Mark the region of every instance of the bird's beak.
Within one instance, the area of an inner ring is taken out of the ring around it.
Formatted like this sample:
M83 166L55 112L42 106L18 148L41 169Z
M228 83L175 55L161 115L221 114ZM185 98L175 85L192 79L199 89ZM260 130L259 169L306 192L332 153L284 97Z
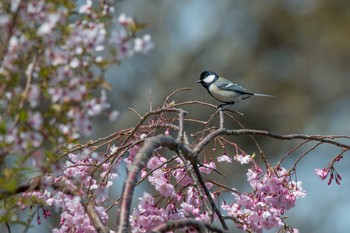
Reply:
M202 81L201 80L197 80L196 83L201 83Z

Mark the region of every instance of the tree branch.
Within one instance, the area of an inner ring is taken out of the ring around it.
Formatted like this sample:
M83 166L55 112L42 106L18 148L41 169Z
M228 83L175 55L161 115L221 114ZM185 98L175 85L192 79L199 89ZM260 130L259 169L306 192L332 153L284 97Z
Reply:
M105 225L101 219L95 208L95 206L94 202L90 201L89 202L85 204L85 202L83 205L85 209L85 210L89 217L92 224L95 228L98 233L109 233L109 229Z
M295 134L282 135L262 130L247 129L229 130L224 128L220 128L210 133L198 143L196 147L193 151L195 155L199 154L208 143L213 139L218 136L223 135L231 136L250 135L257 135L270 137L275 139L284 140L293 140L298 139L312 141L316 141L320 142L334 145L346 149L350 149L350 145L339 142L332 139L350 139L350 136L344 136L322 135L317 135Z
M207 187L206 186L204 181L198 168L197 164L194 164L192 163L193 168L197 176L198 180L202 187L213 210L219 218L220 222L225 230L228 230L228 227L224 219L216 205Z
M184 145L178 142L173 138L169 136L161 135L157 135L157 136L146 138L143 146L136 155L133 162L128 170L128 175L124 183L122 194L120 201L120 205L118 209L117 218L117 232L122 233L126 232L130 232L130 224L129 220L130 210L133 194L137 182L137 178L140 172L150 158L154 150L160 146L165 147L173 151L181 150L186 158L193 161L194 156L192 156L192 152Z

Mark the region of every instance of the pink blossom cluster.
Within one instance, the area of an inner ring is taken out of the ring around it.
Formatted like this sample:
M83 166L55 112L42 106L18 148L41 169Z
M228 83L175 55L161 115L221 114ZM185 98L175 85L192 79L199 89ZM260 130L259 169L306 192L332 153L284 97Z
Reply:
M23 193L22 197L17 203L22 210L24 210L27 206L26 202L28 199L34 202L39 202L42 206L41 208L38 208L37 215L37 222L40 226L41 220L40 209L42 210L42 214L44 218L45 219L46 219L51 216L51 212L47 207L47 206L51 206L54 201L53 197L52 199L52 194L46 190L44 191L39 191L27 192Z
M142 197L139 198L139 202L137 207L133 213L130 217L130 221L132 228L132 232L138 233L139 232L147 232L160 224L165 222L169 220L171 211L157 206L153 197L149 194L145 192Z
M0 124L4 129L0 130L0 141L5 143L6 148L0 149L1 153L14 153L21 154L33 148L40 148L45 140L50 139L54 147L70 147L74 141L83 136L91 135L92 129L91 118L105 113L111 121L118 117L118 111L111 111L105 90L99 90L100 96L92 95L95 91L109 85L104 79L103 73L107 66L121 61L122 54L127 53L129 58L136 53L146 53L154 46L148 34L140 37L136 33L142 28L131 18L122 13L115 24L111 24L114 10L114 0L103 1L99 4L93 4L93 0L88 0L77 6L69 3L56 5L51 1L39 0L31 0L27 1L9 1L0 5L0 32L3 38L8 38L2 44L0 54L3 59L0 64L0 75L4 78L0 86L0 110L6 114L0 118ZM115 34L125 35L122 40L116 39ZM110 52L112 56L106 56L101 53ZM126 53L124 47L130 47ZM95 74L100 68L100 75Z
M131 225L134 232L147 232L152 230L156 226L171 220L177 220L191 218L210 223L210 219L207 211L197 189L194 185L193 181L189 174L183 161L179 159L175 159L176 165L170 167L167 160L163 157L159 155L155 155L147 162L147 169L142 172L142 179L146 178L157 191L157 199L148 193L144 193L139 199L139 203L130 217ZM234 201L228 205L225 201L221 206L222 210L226 211L227 216L235 219L237 226L242 229L256 232L260 232L277 227L288 227L283 221L284 212L294 207L297 198L302 198L306 195L303 189L300 181L296 182L291 180L289 172L285 169L281 167L274 169L272 167L264 174L262 170L253 161L251 156L239 154L233 158L242 164L253 163L253 169L248 169L247 180L253 190L248 193L242 193L237 192L233 193ZM204 163L199 169L204 177L210 174L216 168L216 164L211 158L210 161ZM223 162L232 163L232 158L225 154L218 157L218 162ZM209 191L215 186L211 183L207 181L206 185ZM214 189L211 194L215 199L219 196L214 194ZM291 231L296 232L298 230L289 228Z
M42 214L45 220L46 219L51 216L51 212L47 209L49 205L50 206L54 206L62 211L60 213L61 218L60 223L60 228L54 228L51 232L57 233L61 233L70 232L74 229L74 232L85 232L92 233L96 232L95 228L92 225L89 217L86 213L82 204L81 203L81 197L77 195L72 195L66 194L60 191L58 192L51 192L44 190L46 191L37 191L24 193L21 197L37 202L41 203L42 207L40 208L38 209L37 218L37 222L40 226L41 220L40 209L42 209ZM102 206L95 206L96 210L103 222L106 222L108 218L105 208ZM19 202L18 204L24 209L26 208L26 204Z
M103 171L104 176L93 180L91 170L99 161L90 158L80 159L81 155L70 154L67 164L63 164L66 158L57 160L64 150L72 148L81 137L90 135L92 131L92 118L105 114L112 121L118 117L118 111L111 110L105 89L111 86L105 80L105 71L112 65L121 61L118 57L121 53L119 44L113 42L113 34L128 31L128 37L122 42L135 44L132 49L137 53L147 53L153 45L149 35L138 35L140 28L135 28L131 34L131 25L120 20L113 22L115 0L107 0L94 3L90 0L74 2L68 1L57 2L44 0L36 0L20 1L16 0L0 2L0 33L2 38L0 48L0 113L0 154L3 166L8 166L0 171L0 178L8 177L10 186L1 182L0 189L10 193L20 185L19 180L25 180L29 170L35 174L46 176L48 171L55 171L53 178L83 192L78 196L85 197L87 190L95 192L94 200L98 208L107 198L106 193L111 184L111 171L107 169L108 163L101 165L99 172ZM62 209L65 215L69 214L70 205L77 205L83 213L83 208L73 201L75 198L65 193L57 194L57 190L51 190L53 184L47 187L55 201L51 203L46 196L37 197L38 193L27 193L22 197L31 202L21 202L21 206L38 204L53 205ZM17 216L16 211L7 207L12 205L0 203L0 209L6 209L5 214ZM78 223L69 221L75 218L65 216L62 227ZM47 209L43 207L43 215L47 217ZM64 174L55 174L64 167ZM130 22L134 22L133 18L127 17ZM14 197L13 204L17 201ZM88 219L84 216L80 219ZM122 13L121 18L126 16ZM32 194L33 198L27 196Z
M345 152L345 150L340 154L334 158L332 160L326 167L322 169L318 169L318 168L314 170L316 175L317 175L322 179L320 180L325 180L328 176L329 174L329 178L327 184L330 185L334 179L339 186L342 179L341 175L337 172L334 166L335 163L340 161L343 157L343 153Z
M67 195L61 192L60 192L55 195L55 201L54 205L61 208L60 228L55 228L51 231L54 233L62 233L74 231L75 232L84 232L93 233L97 231L92 225L89 216L87 215L83 206L81 203L81 197L75 196ZM95 208L103 222L107 221L108 217L103 206L95 206Z
M108 199L108 190L112 185L114 180L118 177L116 167L111 167L111 163L103 161L106 157L89 151L85 150L78 154L69 154L69 160L64 164L63 173L58 170L55 178L48 175L43 180L44 185L48 187L45 191L36 191L23 193L21 200L18 204L24 210L30 203L40 203L43 210L43 215L45 219L49 216L47 206L53 206L60 211L60 227L53 229L53 232L58 233L70 232L74 229L74 232L96 232L82 203L83 199L88 199L94 203L94 207L103 222L107 221L108 217L105 205ZM100 164L99 177L93 177L93 170ZM111 147L110 153L114 153L115 147ZM40 224L40 215L38 214L37 222ZM94 193L93 198L89 197L89 193Z
M287 170L281 167L269 170L263 175L261 170L258 166L254 165L254 168L248 170L247 179L253 190L249 193L233 193L235 201L230 204L223 204L222 207L227 213L227 215L236 219L238 223L238 226L244 230L251 230L255 232L263 232L264 229L268 230L277 227L282 227L285 225L282 219L285 211L295 206L296 199L305 197L305 192L302 188L302 184L300 181L296 182L290 180L290 175Z
M47 206L53 206L61 210L60 213L61 219L59 228L55 228L52 232L61 233L73 230L77 232L96 232L82 204L83 200L87 198L95 204L95 208L102 221L106 222L108 218L106 206L110 198L108 192L118 175L119 163L110 162L106 158L116 153L119 148L115 146L111 146L107 154L102 154L86 149L78 153L70 153L64 167L55 172L56 177L46 176L43 182L49 189L24 193L22 201L17 204L24 209L31 203L28 199L40 204L44 218L50 216ZM187 169L191 168L191 164L178 158L171 161L161 156L159 147L149 161L141 174L141 179L148 180L157 192L155 196L145 192L130 216L130 221L132 232L149 232L159 225L171 220L184 220L189 218L209 223L211 219L203 199L193 181ZM297 199L306 196L300 181L291 181L289 172L281 167L268 169L265 174L254 162L249 155L240 155L233 158L244 165L248 160L253 163L253 167L247 171L247 179L253 191L247 193L233 192L234 201L229 204L225 202L220 206L228 217L234 218L238 227L244 230L259 232L277 227L287 227L283 221L284 212L294 207ZM218 167L212 159L203 163L199 169L204 178L209 175ZM140 150L140 146L136 145L130 148L124 161L127 166L132 163L136 154ZM221 201L215 193L214 184L206 181L206 186L217 204ZM195 232L193 228L188 228L187 232ZM93 175L97 168L99 176ZM299 232L295 229L287 228L294 232ZM40 223L40 216L38 212L38 223ZM233 161L224 159L229 164ZM93 200L89 194L93 194Z
M116 30L112 31L110 39L110 43L116 46L117 50L116 52L117 56L117 60L120 61L126 58L130 58L136 53L140 53L145 54L149 52L154 46L150 35L146 34L141 37L134 38L134 32L144 27L144 25L138 24L135 20L130 17L128 17L124 14L121 14L118 19L118 23L122 26L121 30L117 31Z
M329 167L327 168L319 169L315 169L315 174L319 176L322 180L325 180L328 176L330 173L329 179L327 183L329 185L331 184L334 179L336 182L336 184L340 185L340 182L342 179L341 175L336 171L334 167Z
M177 220L191 218L203 221L204 222L209 222L209 217L208 213L202 210L203 202L200 200L198 192L194 187L189 187L185 193L183 193L183 198L179 195L172 201L164 206L165 208L161 207L161 203L157 203L152 195L148 193L144 192L143 196L139 198L139 202L137 206L130 217L130 221L132 229L132 232L139 233L144 232L148 232L163 223L165 223L170 220ZM176 206L177 201L181 206ZM197 232L195 231L188 231L186 232Z
M193 185L193 181L188 173L182 160L178 158L175 161L177 165L168 168L167 163L167 159L158 155L153 157L147 162L148 174L145 170L142 175L146 177L151 184L157 191L160 195L160 201L155 201L154 197L148 193L144 193L142 197L139 198L139 204L134 210L130 218L131 225L134 232L147 232L151 230L155 227L170 220L177 220L190 218L207 222L209 222L209 217L208 213L203 207L204 203L200 196L198 191ZM203 174L210 174L212 170L217 165L211 160L209 163L205 163L200 169ZM212 187L212 183L207 183L208 188ZM162 207L164 202L166 207Z
M97 164L95 160L75 158L73 154L69 155L69 164L62 164L66 159L57 160L62 152L73 147L81 137L91 135L93 129L92 120L95 116L106 115L111 122L118 117L118 111L111 110L106 91L110 84L105 81L105 72L111 65L121 62L119 55L123 53L120 49L122 44L132 44L132 55L137 53L146 54L153 46L150 35L138 35L142 27L131 18L122 13L118 21L113 21L115 0L94 1L90 0L74 2L64 1L57 2L44 0L35 0L21 1L15 0L0 2L0 33L2 38L0 48L0 113L0 157L7 170L1 169L0 178L9 177L9 185L0 184L0 190L11 192L19 185L19 180L25 179L29 169L36 174L46 175L47 171L64 169L64 174L54 174L55 179L70 183L76 188L94 190L96 204L100 205L107 198L106 193L111 184L109 182L111 171L104 170L109 163L99 166L105 175L101 184L91 177L91 169ZM115 41L113 36L117 33L128 33L122 42ZM32 198L32 204L37 200L46 198ZM4 204L0 204L0 209L5 208ZM57 194L53 193L51 199ZM8 159L11 155L15 158ZM68 198L64 203L69 203Z

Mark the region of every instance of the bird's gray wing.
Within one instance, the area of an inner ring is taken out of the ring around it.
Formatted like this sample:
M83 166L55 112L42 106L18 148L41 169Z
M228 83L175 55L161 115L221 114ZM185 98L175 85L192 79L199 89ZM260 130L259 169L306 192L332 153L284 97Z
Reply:
M235 91L240 93L245 94L253 95L253 93L248 92L246 89L239 85L234 83L226 83L218 85L218 88L225 91Z

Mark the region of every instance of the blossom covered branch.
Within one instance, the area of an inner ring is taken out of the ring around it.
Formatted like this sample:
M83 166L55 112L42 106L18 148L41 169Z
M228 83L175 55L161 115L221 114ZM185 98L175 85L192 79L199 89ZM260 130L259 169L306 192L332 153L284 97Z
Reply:
M226 221L232 220L238 227L248 232L260 232L265 229L280 227L291 232L297 232L285 222L285 212L296 205L296 200L305 196L301 181L292 181L292 172L301 160L300 158L290 170L283 168L279 162L274 166L265 163L267 170L263 170L254 159L235 144L234 138L243 135L259 135L281 140L291 140L304 139L302 145L309 141L316 141L322 144L331 144L345 149L349 146L336 140L345 136L326 136L297 134L289 135L278 135L266 131L246 129L227 129L223 127L226 120L230 120L233 116L225 118L226 114L217 111L213 114L220 119L220 125L208 127L207 123L194 119L187 121L183 110L165 102L162 106L143 115L136 113L140 120L134 127L123 129L111 135L72 149L61 155L60 160L66 160L63 170L63 174L55 177L51 173L42 177L34 190L24 189L23 198L35 197L44 206L60 206L64 210L61 231L78 228L74 221L86 220L86 225L79 225L79 229L103 232L109 231L103 225L107 219L107 213L113 206L117 206L117 228L112 230L119 232L141 232L173 230L183 227L191 232L204 229L222 232L228 229ZM242 164L252 164L247 173L247 180L251 188L251 192L242 193L234 188L210 179L211 173L216 172L218 163L232 163L233 159ZM217 157L215 162L212 156L207 161L206 148L218 140L226 152L226 146L233 146L237 154L231 157L225 153ZM124 164L128 169L121 196L109 196L108 191L117 179L123 179L117 173ZM146 192L140 197L136 208L132 211L131 204L134 200L135 190L140 182L148 183L155 188L157 196ZM68 223L66 217L72 205L81 212L80 217ZM189 124L203 124L204 128L202 132L198 131L190 137L186 130ZM219 197L225 193L231 194L234 200L228 203ZM221 223L221 227L212 228L212 223L218 219ZM107 152L98 155L98 149L107 147ZM59 182L60 187L49 192L45 187L56 187ZM169 159L164 147L173 152ZM99 180L93 177L96 172L101 175ZM43 212L47 215L48 208L43 206ZM211 105L199 104L215 110ZM339 160L334 159L331 168ZM24 198L21 205L25 206ZM105 207L109 202L111 207ZM183 106L187 104L177 103Z
M335 145L342 148L348 148L347 144L340 143L334 140L334 138L346 138L343 136L331 136L309 135L300 134L286 135L279 135L266 131L246 129L232 130L223 129L223 112L220 112L220 118L221 120L220 127L212 131L193 146L187 144L185 151L190 157L184 157L191 163L191 169L195 170L198 178L201 182L202 186L197 188L204 189L209 194L207 186L203 184L202 173L197 169L200 154L207 145L218 137L225 135L231 136L250 135L260 135L282 140L291 140L302 139L310 141L317 141L321 143L327 143ZM129 189L133 189L137 181L137 177L140 171L142 171L150 158L151 152L160 146L166 147L179 153L179 147L182 143L171 138L171 144L162 142L165 138L169 140L169 136L159 136L147 138L144 143L144 147L141 148L130 167L128 177L125 183L123 191L123 195L125 199L121 198L121 206L119 214L125 217L118 219L119 232L125 232L129 231L127 218L129 214L129 210L131 203L132 192L124 192ZM284 213L284 209L288 209L294 206L295 198L302 197L305 195L300 182L295 183L288 181L291 173L278 165L276 168L270 167L271 170L267 171L266 176L266 181L272 179L269 182L278 183L285 191L275 191L270 194L275 196L275 192L279 192L288 193L289 197L285 197L286 202L292 201L285 206L281 206L281 210L278 210L277 213ZM253 224L242 221L242 216L235 214L230 218L233 218L235 223L242 224L242 227L248 231L260 231L263 227L257 225L253 228ZM248 179L251 179L251 184L253 188L258 188L257 184L259 175L263 171L255 164L249 174ZM282 218L277 218L267 211L269 217L264 220L271 222L264 226L268 229L276 225L282 225ZM253 162L247 154L245 159L236 159L242 162ZM222 208L232 211L231 206L223 204ZM235 193L236 199L239 200L243 194ZM160 169L166 164L160 164L156 169ZM257 215L261 215L262 208L259 210ZM223 227L226 228L226 223L222 221ZM263 191L267 197L272 197L264 191ZM162 108L164 112L169 111L165 108ZM125 200L127 200L127 206L124 206ZM273 205L277 206L281 204L274 203ZM294 194L289 193L294 189ZM161 108L156 112L162 112ZM218 214L219 220L222 214ZM155 202L151 198L151 203ZM216 208L215 203L212 208ZM285 225L285 229L290 229ZM206 195L207 198L212 195ZM244 195L246 200L248 196ZM263 186L267 184L261 183ZM279 188L275 186L273 189ZM194 156L197 159L193 160ZM145 149L147 152L145 155ZM189 173L192 171L186 171Z
M247 232L260 232L276 228L289 232L297 232L287 221L286 214L306 193L300 180L296 180L297 167L309 153L324 144L338 147L339 151L323 169L315 169L316 174L322 179L329 177L328 184L334 183L341 184L342 177L335 168L350 148L350 136L335 135L278 134L262 130L248 129L235 117L241 113L218 110L213 105L195 100L191 101L177 102L175 97L190 88L182 88L171 93L160 106L150 105L150 110L142 114L130 108L137 118L136 123L97 140L79 144L80 137L92 135L92 117L105 115L111 120L117 120L118 111L110 109L106 91L111 87L104 77L107 68L139 53L146 54L153 46L150 35L141 33L146 24L139 23L122 12L113 23L114 1L110 0L95 2L88 0L75 4L69 1L61 1L59 5L51 1L17 0L0 3L0 30L2 37L0 49L0 167L0 221L10 232L13 225L18 223L24 226L24 232L35 224L41 224L43 217L47 222L54 210L61 220L51 229L53 233L76 232L173 232L180 229L189 232L228 232L230 220L239 228ZM266 158L255 136L266 137L275 140L302 141L289 151L274 165ZM244 193L231 183L215 180L216 175L223 176L222 166L236 167L247 163L246 181L250 188ZM260 160L239 146L236 139L247 134L259 151ZM282 167L284 159L311 142L312 147L301 152L290 168ZM204 119L189 118L193 105L203 108L209 113ZM137 192L141 183L149 186L149 191ZM118 224L106 225L110 217ZM236 128L224 128L227 121ZM121 171L126 169L127 173L125 178ZM219 118L219 125L213 122Z
M28 215L28 219L20 219L16 206L24 209L28 206L37 206L37 223L41 222L40 209L46 219L50 212L39 199L51 197L51 193L57 193L56 200L60 199L55 205L63 210L62 220L74 214L69 211L72 205L82 212L94 213L90 205L86 205L76 198L77 189L76 182L66 184L61 174L72 172L72 169L65 167L65 159L60 160L61 152L71 150L82 136L90 136L93 129L92 120L95 116L106 115L111 122L117 119L119 112L110 108L106 91L111 86L105 79L105 72L112 64L117 64L138 53L146 54L153 46L150 35L139 35L145 25L138 23L132 18L121 12L118 19L113 22L115 1L111 0L95 2L89 0L76 2L62 1L57 2L41 0L17 1L4 1L0 3L0 32L1 36L0 55L0 173L0 210L0 223L22 223L27 230L35 214ZM69 193L54 186L56 182L62 184L66 190L76 191ZM86 225L90 224L88 219L83 214L79 219ZM61 230L74 223L70 222L65 225L63 220ZM94 160L83 160L81 164L87 164ZM104 220L106 215L100 214L100 218ZM75 166L78 170L85 165ZM47 204L52 205L52 198ZM74 160L72 154L63 157L69 156ZM85 195L79 193L80 198Z

